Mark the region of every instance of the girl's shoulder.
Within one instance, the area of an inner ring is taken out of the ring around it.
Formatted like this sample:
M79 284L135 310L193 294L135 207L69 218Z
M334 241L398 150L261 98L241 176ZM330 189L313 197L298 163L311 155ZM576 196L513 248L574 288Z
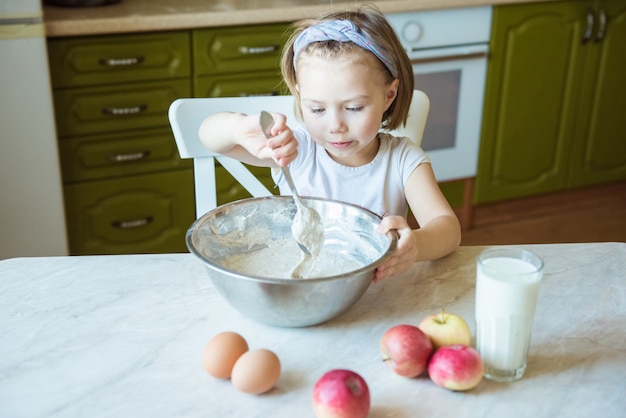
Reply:
M423 156L424 158L428 158L422 148L412 140L405 136L399 137L385 132L379 134L381 144L386 144L382 147L388 147L391 154L398 153L402 154L406 153Z

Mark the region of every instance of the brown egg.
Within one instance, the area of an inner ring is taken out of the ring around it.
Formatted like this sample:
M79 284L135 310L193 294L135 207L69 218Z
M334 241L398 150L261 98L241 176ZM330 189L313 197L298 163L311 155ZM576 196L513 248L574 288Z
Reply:
M263 349L258 349L249 351L243 354L236 362L232 372L231 380L234 387L243 392L251 394L259 394L269 391L276 383L280 377L281 369L280 359L271 351Z
M214 336L206 345L202 358L203 366L207 373L214 377L224 379L230 378L234 365L241 355L248 351L248 344L242 336L233 332L223 332Z

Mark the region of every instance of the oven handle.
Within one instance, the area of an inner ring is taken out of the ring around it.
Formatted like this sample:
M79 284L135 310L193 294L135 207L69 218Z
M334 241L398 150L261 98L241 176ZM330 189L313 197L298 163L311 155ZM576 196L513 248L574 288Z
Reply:
M489 49L488 44L479 44L481 45L476 45L457 47L436 48L410 51L409 56L412 64L423 64L439 62L478 59L488 57Z
M438 62L450 61L454 61L474 59L482 58L488 56L488 52L479 52L467 54L449 55L440 57L436 57L413 59L411 61L412 64L422 64Z

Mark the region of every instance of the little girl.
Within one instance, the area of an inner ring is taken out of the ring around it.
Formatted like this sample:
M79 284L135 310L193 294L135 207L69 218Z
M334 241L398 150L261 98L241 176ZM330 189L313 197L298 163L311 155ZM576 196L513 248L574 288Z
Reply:
M296 114L304 123L304 127L290 128L284 115L275 113L271 139L266 140L259 124L259 116L225 112L211 115L203 122L199 133L204 145L214 152L229 156L252 165L273 167L272 174L282 194L291 194L278 167L289 165L299 194L339 200L362 206L384 217L378 229L381 234L396 229L400 238L396 251L375 273L375 282L406 272L416 261L437 259L453 252L460 243L460 226L456 216L438 187L429 159L420 147L407 138L398 138L384 132L398 128L406 122L413 92L414 80L410 60L385 17L374 6L363 6L353 12L334 12L315 20L307 20L296 23L294 32L284 49L281 64L283 78L295 98ZM413 231L406 219L409 206L420 227Z

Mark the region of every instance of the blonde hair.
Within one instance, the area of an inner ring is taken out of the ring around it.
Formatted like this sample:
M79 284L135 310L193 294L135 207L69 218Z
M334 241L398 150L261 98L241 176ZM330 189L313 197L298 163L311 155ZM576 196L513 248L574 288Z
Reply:
M294 44L299 35L306 29L327 21L344 20L352 21L356 27L370 38L377 48L385 52L393 67L397 69L399 83L397 95L394 101L384 114L381 123L381 127L388 130L392 130L406 124L414 87L414 79L412 67L410 60L393 29L384 16L375 6L369 5L359 6L355 11L341 11L328 13L316 19L308 19L297 22L292 25L293 31L286 44L281 57L281 70L284 81L292 95L295 95L295 114L302 120L302 110L300 106L300 95L296 88L297 82L296 67L294 61ZM342 54L351 53L368 54L375 58L386 75L386 84L390 84L395 78L387 68L375 55L351 42L341 42L329 40L309 44L302 52L308 55L314 54L318 56L331 58Z

